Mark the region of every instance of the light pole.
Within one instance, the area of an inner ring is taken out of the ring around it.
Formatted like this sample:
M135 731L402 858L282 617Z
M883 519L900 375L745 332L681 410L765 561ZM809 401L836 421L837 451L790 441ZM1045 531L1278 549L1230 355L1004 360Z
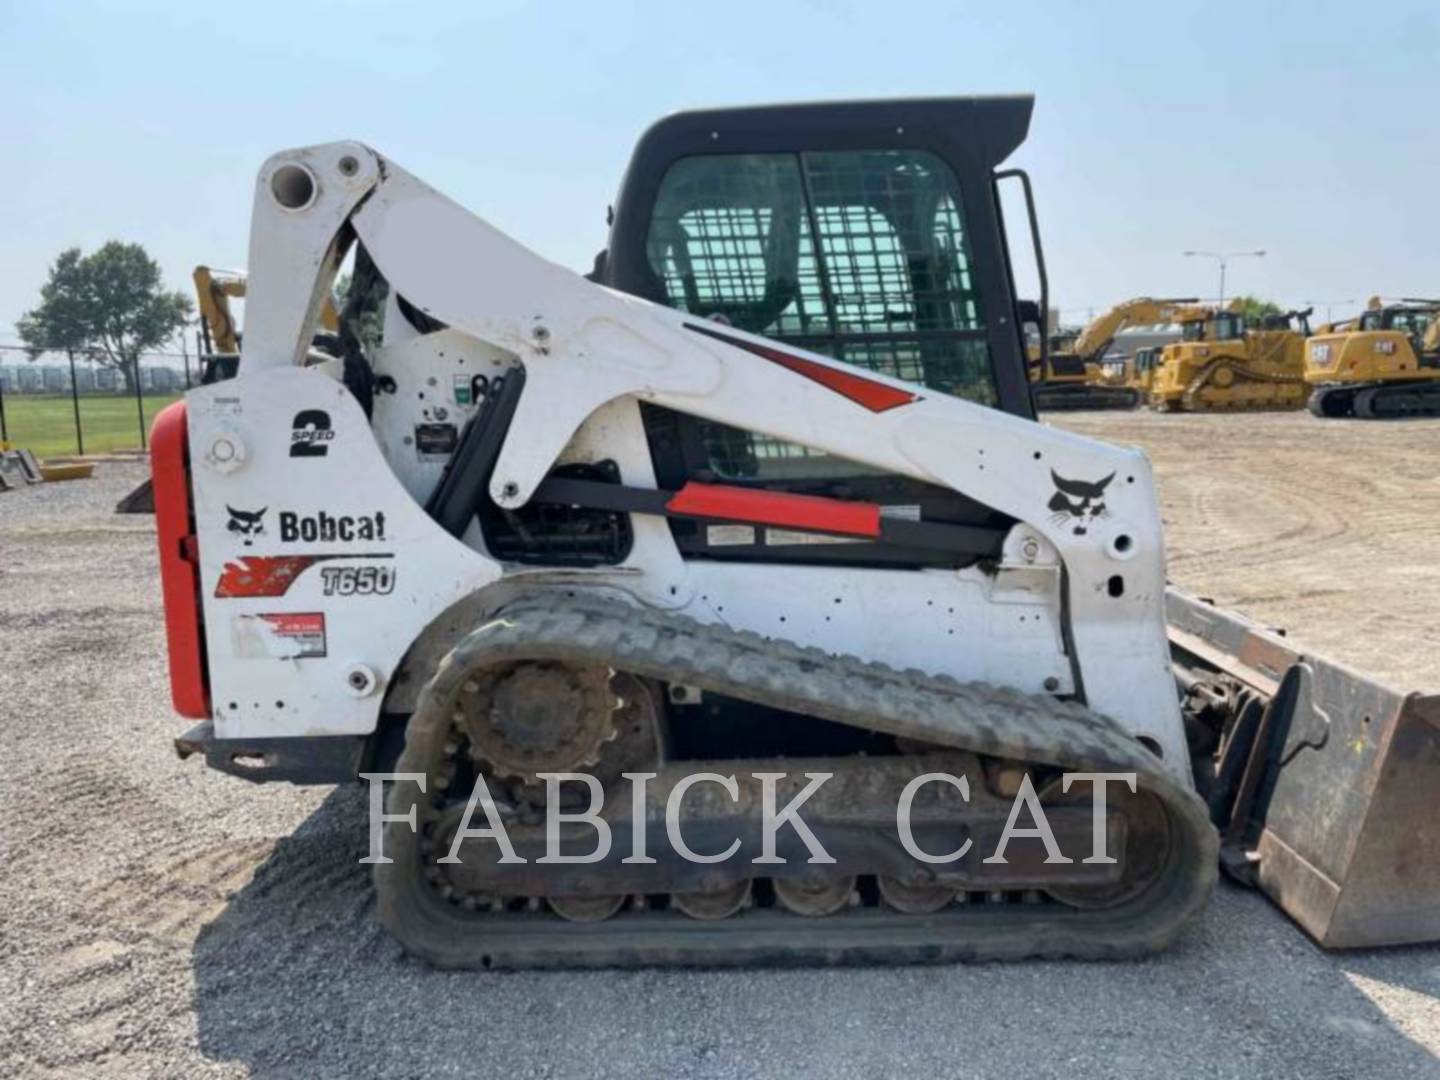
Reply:
M1325 323L1328 324L1332 322L1331 316L1332 308L1339 305L1349 305L1358 302L1354 299L1316 300L1307 299L1301 302L1308 306L1318 306L1323 305L1326 313L1325 319Z
M1229 259L1240 257L1263 257L1267 253L1263 250L1234 252L1225 253L1205 251L1188 250L1183 253L1185 257L1208 257L1215 258L1219 264L1219 298L1217 302L1217 307L1223 307L1225 294L1225 280L1227 264Z

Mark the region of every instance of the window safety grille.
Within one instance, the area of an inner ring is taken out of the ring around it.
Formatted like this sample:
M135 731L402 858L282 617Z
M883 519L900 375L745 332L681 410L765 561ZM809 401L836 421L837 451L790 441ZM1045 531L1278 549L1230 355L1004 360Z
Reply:
M648 238L648 255L672 306L947 393L992 405L996 399L982 312L967 246L958 184L948 167L933 155L918 151L886 150L792 154L697 156L677 162L663 180ZM820 452L705 422L701 429L715 472L733 478L827 473Z

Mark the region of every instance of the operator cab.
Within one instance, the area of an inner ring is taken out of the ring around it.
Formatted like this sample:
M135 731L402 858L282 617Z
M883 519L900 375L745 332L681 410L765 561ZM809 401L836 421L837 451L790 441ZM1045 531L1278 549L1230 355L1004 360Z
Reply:
M1243 337L1245 328L1243 318L1239 313L1228 311L1221 311L1204 318L1183 322L1181 330L1181 340L1187 342L1218 341L1236 340Z
M1267 312L1259 317L1259 329L1266 331L1282 331L1293 330L1307 337L1312 333L1309 318L1313 311L1313 307L1300 310L1294 310L1283 312Z
M1421 339L1429 325L1437 316L1437 309L1406 305L1393 305L1378 309L1368 310L1360 315L1359 330L1364 331L1397 331L1406 334L1417 341Z
M608 248L595 260L594 281L694 315L693 331L723 340L731 326L1033 420L1024 336L997 189L1000 180L1021 174L996 168L1026 137L1033 100L1027 97L902 100L774 106L685 112L660 120L640 139L613 210ZM877 472L814 449L647 404L641 406L658 483L674 490L693 480L877 502L893 514L957 524L1002 525L993 512L947 489ZM671 526L683 554L711 558L932 564L936 554L864 544L777 543L772 535L712 547L695 523L676 521ZM1030 221L1043 288L1043 264L1031 205Z

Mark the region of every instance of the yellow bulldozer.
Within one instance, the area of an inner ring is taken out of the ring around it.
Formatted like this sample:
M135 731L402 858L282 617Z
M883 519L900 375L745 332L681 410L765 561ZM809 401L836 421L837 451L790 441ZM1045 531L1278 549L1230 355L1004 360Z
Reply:
M1155 367L1149 392L1149 405L1162 412L1281 411L1305 407L1307 392L1304 374L1305 341L1310 332L1308 318L1312 309L1262 316L1259 326L1249 327L1236 304L1226 308L1198 306L1180 312L1181 340L1165 346Z
M1132 409L1140 404L1144 394L1128 379L1116 380L1108 373L1104 358L1119 332L1130 327L1174 322L1181 305L1194 303L1193 299L1162 299L1140 297L1121 302L1094 319L1076 336L1063 335L1052 338L1049 358L1041 358L1035 349L1031 350L1030 376L1036 408L1042 411L1078 409Z
M1160 344L1137 348L1132 355L1106 359L1102 364L1102 381L1106 386L1125 387L1135 392L1142 401L1148 401L1154 384L1156 373L1161 363L1165 346ZM1207 309L1188 307L1167 307L1160 312L1162 317L1156 322L1183 323L1188 318L1187 314ZM1178 300L1169 302L1173 305L1192 305L1194 300Z
M1389 302L1372 296L1366 309L1357 319L1326 326L1306 343L1304 379L1313 388L1308 402L1311 413L1320 418L1351 417L1377 419L1440 415L1440 300L1405 299Z

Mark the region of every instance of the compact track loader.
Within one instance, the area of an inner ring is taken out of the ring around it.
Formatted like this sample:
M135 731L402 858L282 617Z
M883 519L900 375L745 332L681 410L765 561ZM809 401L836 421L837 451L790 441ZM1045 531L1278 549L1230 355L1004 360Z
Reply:
M1272 668L1202 603L1167 591L1154 481L1144 455L1035 424L996 183L1024 175L996 168L1026 135L1030 98L964 98L684 112L657 123L639 143L615 205L609 243L588 281L541 259L364 145L344 142L282 152L261 167L254 203L245 335L236 379L198 388L156 420L153 461L172 693L178 712L201 721L176 746L235 776L313 784L386 777L385 828L370 838L380 919L410 951L449 968L1136 956L1163 948L1203 906L1215 880L1221 820L1235 867L1246 868L1285 789L1284 731L1310 725L1337 685ZM355 261L335 359L313 356L312 331L345 253ZM1205 782L1208 804L1194 786L1190 746L1245 776ZM1183 654L1171 642L1166 607L1188 620ZM1330 761L1310 733L1298 756Z
M1305 380L1313 387L1308 404L1311 413L1320 418L1357 417L1363 419L1392 419L1419 416L1440 416L1440 300L1409 299L1388 303L1375 296L1357 320L1323 328L1306 342Z

